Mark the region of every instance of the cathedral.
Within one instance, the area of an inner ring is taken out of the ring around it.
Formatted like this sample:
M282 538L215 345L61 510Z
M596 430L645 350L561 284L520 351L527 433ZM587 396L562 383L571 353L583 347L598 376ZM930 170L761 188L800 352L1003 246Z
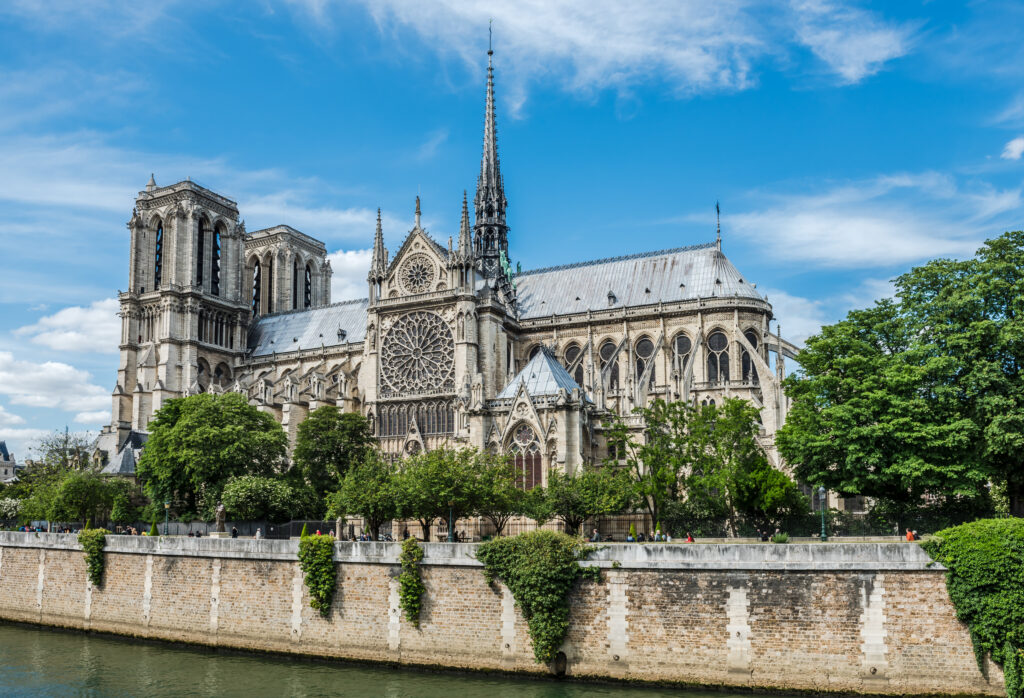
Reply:
M292 442L304 417L323 404L366 415L384 453L394 458L442 446L470 446L510 455L525 488L543 484L550 467L571 473L607 457L606 428L616 414L638 431L643 427L631 410L658 398L711 404L731 395L749 400L760 410L763 443L775 465L774 435L785 419L788 405L781 387L785 360L799 350L771 330L773 307L722 253L721 238L702 244L525 271L509 259L508 207L498 155L492 55L489 50L482 158L473 201L463 195L460 227L455 236L435 236L422 227L418 197L414 225L393 255L385 247L378 213L365 299L331 303L331 268L324 243L287 225L248 232L234 201L188 180L160 188L153 178L137 196L129 225L131 244L128 290L120 292L120 361L112 401L112 420L96 441L96 457L108 473L132 474L154 413L169 399L204 392L237 392L281 422Z

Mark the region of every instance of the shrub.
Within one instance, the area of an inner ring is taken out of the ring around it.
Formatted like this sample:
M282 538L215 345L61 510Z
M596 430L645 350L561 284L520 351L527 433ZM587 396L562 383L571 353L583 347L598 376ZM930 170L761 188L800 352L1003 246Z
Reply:
M403 542L401 547L400 562L402 571L399 577L400 589L400 605L405 614L407 620L419 628L419 616L422 605L422 595L425 590L419 565L424 556L423 550L415 538L410 537Z
M631 523L629 527L629 535L635 542L637 534L635 524Z
M149 532L149 536L153 537L160 536L159 532L156 519L154 518Z
M777 533L771 538L771 542L779 544L784 544L788 543L790 538L788 533Z
M86 555L86 561L89 578L94 587L102 587L104 571L104 557L103 552L105 543L106 529L87 529L78 532L78 540Z
M300 534L300 540L308 536L308 530L307 525L304 521Z
M569 612L568 595L578 579L585 576L596 581L600 574L598 567L581 567L579 563L595 549L568 535L544 530L538 530L509 538L501 538L482 544L477 551L477 558L484 564L484 573L489 583L498 578L507 585L527 622L536 661L546 663L553 660L567 633Z
M300 538L298 555L305 582L310 594L310 607L319 610L322 617L328 617L335 591L337 573L333 558L335 540L333 536L304 536Z
M1024 518L981 520L936 532L934 539L921 544L932 558L947 568L947 589L958 616L969 628L979 668L983 670L985 657L990 656L995 663L1003 667L1008 698L1022 698L1024 691L1021 678L1024 646Z

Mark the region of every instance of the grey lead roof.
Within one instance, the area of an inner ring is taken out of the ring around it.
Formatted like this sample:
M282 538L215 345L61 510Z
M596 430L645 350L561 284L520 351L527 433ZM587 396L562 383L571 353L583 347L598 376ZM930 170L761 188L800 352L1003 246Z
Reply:
M689 299L736 296L761 299L760 295L718 248L714 242L700 245L592 261L522 272L516 276L519 305L524 319L595 310L636 306Z
M337 303L326 306L262 316L258 318L249 331L248 346L253 356L260 356L306 349L337 346L346 343L363 341L365 337L368 298ZM345 334L339 338L338 329Z
M525 383L527 392L532 396L540 396L557 395L560 389L564 389L569 393L580 387L566 370L549 352L546 348L542 348L505 387L495 399L511 399L516 397L520 383Z

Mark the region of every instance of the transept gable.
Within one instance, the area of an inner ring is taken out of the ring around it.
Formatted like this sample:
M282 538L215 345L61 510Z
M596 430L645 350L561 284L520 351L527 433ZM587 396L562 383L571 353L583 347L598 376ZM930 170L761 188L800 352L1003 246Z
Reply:
M447 251L433 240L422 228L415 227L409 234L403 244L389 264L385 277L386 283L385 298L419 294L447 288L446 270L448 258Z
M516 396L506 417L500 440L503 445L516 426L523 423L530 425L538 435L543 435L547 432L543 427L542 419L530 395L525 383L520 383Z

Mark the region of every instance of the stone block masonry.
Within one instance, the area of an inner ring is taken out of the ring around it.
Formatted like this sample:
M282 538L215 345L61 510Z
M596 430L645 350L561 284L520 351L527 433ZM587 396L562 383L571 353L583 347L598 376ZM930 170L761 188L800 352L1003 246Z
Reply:
M612 545L597 551L594 564L603 568L601 582L582 582L571 596L570 629L563 647L568 676L700 685L881 694L1004 695L999 668L990 666L987 679L977 668L968 631L956 618L945 588L944 572L915 544L814 544L810 545ZM232 648L461 669L547 673L551 668L534 663L527 627L505 586L486 584L471 544L424 543L423 579L426 587L419 629L407 622L398 608L399 543L336 543L338 581L333 607L325 619L311 607L297 559L297 542L107 536L105 582L99 589L89 585L84 557L74 535L0 532L0 619Z

